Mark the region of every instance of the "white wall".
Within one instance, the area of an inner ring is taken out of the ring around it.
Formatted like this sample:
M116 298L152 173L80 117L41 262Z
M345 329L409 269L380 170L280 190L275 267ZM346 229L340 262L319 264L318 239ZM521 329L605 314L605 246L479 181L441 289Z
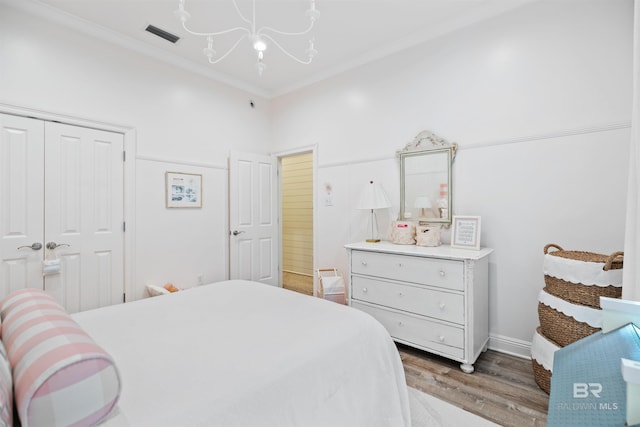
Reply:
M229 150L266 153L268 149L270 126L268 115L270 102L113 45L0 5L0 103L134 128L138 153L128 153L128 160L136 162L136 186L125 191L135 190L136 200L135 237L135 285L130 299L143 297L146 283L161 285L170 281L181 288L196 285L199 274L207 282L225 279L227 274L227 211L225 202L227 191L227 158ZM203 173L203 209L166 209L164 205L164 171ZM249 107L250 98L255 100L256 109Z
M461 144L454 166L454 212L482 215L482 243L495 249L490 260L490 317L493 348L524 353L537 324L536 299L543 284L541 266L543 245L552 241L568 248L608 252L623 248L627 155L631 108L632 0L588 0L534 3L269 102L87 36L0 6L0 104L9 104L130 127L136 129L136 272L134 298L141 297L145 283L193 286L201 273L205 282L226 278L227 252L226 164L228 150L262 153L282 152L318 144L318 267L335 266L346 272L345 243L361 240L368 235L367 213L355 210L358 193L369 179L380 181L396 205L378 218L384 232L398 211L399 175L394 153L426 128ZM203 173L204 200L202 210L168 210L164 208L164 171ZM324 206L326 183L332 185L332 206ZM256 101L256 109L249 108L249 97Z
M344 272L347 268L343 244L367 238L366 213L355 210L359 191L370 178L381 182L396 204L381 220L382 231L397 214L399 203L399 169L393 154L425 128L460 144L454 167L454 212L482 215L482 244L496 249L490 259L490 311L491 347L526 355L537 321L537 295L543 284L542 264L544 244L553 242L570 249L609 253L623 248L624 221L632 78L632 0L592 0L578 2L540 2L526 6L276 99L273 103L274 149L279 152L303 144L318 143L319 266L338 266ZM325 206L326 183L332 184L332 206Z

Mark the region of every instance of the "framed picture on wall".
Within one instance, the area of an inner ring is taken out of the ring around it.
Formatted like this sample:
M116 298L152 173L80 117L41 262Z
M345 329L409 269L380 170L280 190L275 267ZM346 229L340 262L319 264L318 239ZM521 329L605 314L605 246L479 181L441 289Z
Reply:
M202 174L197 174L170 172L167 171L165 184L166 204L166 208L202 208Z
M452 229L451 246L457 248L480 250L480 241L481 219L479 216L453 216L452 221Z

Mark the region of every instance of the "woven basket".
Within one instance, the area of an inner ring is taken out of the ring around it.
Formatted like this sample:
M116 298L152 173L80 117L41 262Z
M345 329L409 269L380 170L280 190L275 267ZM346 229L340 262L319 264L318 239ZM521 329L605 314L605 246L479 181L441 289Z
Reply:
M595 328L586 323L577 321L572 317L566 315L540 302L538 304L538 312L541 330L542 334L563 347L601 330L601 328Z
M534 378L538 386L544 391L548 394L550 394L551 385L551 380L552 372L547 370L540 364L534 359L532 359L532 365L534 373Z
M545 290L551 294L576 304L580 304L591 307L600 308L600 297L621 298L622 290L621 283L613 283L607 286L585 284L571 282L550 275L544 274L545 286ZM606 255L589 252L579 251L566 251L556 244L549 244L544 247L544 254L546 255L568 259L585 263L595 263L602 264L602 271L618 270L623 268L623 252L615 252L610 255ZM554 248L558 251L549 251L550 248Z
M547 369L543 365L544 361L539 362L536 358L542 354L536 355L536 345L540 345L541 341L537 341L534 335L532 350L532 366L534 374L534 378L539 387L548 394L550 395L552 371ZM560 346L557 343L551 340L543 334L539 326L536 330L536 334L546 341L545 345L550 345L558 348L559 350Z

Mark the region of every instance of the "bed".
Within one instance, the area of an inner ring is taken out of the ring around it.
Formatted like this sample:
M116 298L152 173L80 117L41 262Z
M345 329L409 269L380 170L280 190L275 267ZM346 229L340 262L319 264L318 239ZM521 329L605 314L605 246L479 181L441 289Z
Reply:
M409 403L403 368L397 350L385 329L369 315L346 306L249 281L230 280L124 304L73 314L72 318L112 358L118 373L120 383L118 403L102 423L105 427L143 426L410 426Z

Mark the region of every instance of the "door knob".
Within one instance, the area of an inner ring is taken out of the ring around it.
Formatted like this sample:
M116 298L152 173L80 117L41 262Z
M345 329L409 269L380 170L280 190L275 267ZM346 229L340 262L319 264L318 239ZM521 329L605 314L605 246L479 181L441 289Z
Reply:
M240 234L244 233L244 231L241 231L235 230L231 233L235 236L236 236Z
M17 249L28 248L30 248L35 251L39 250L42 248L42 244L38 242L35 242L30 245L26 245L18 247Z
M48 242L45 245L47 249L52 250L56 249L58 247L65 246L69 247L71 245L67 244L57 244L56 242L52 241Z

